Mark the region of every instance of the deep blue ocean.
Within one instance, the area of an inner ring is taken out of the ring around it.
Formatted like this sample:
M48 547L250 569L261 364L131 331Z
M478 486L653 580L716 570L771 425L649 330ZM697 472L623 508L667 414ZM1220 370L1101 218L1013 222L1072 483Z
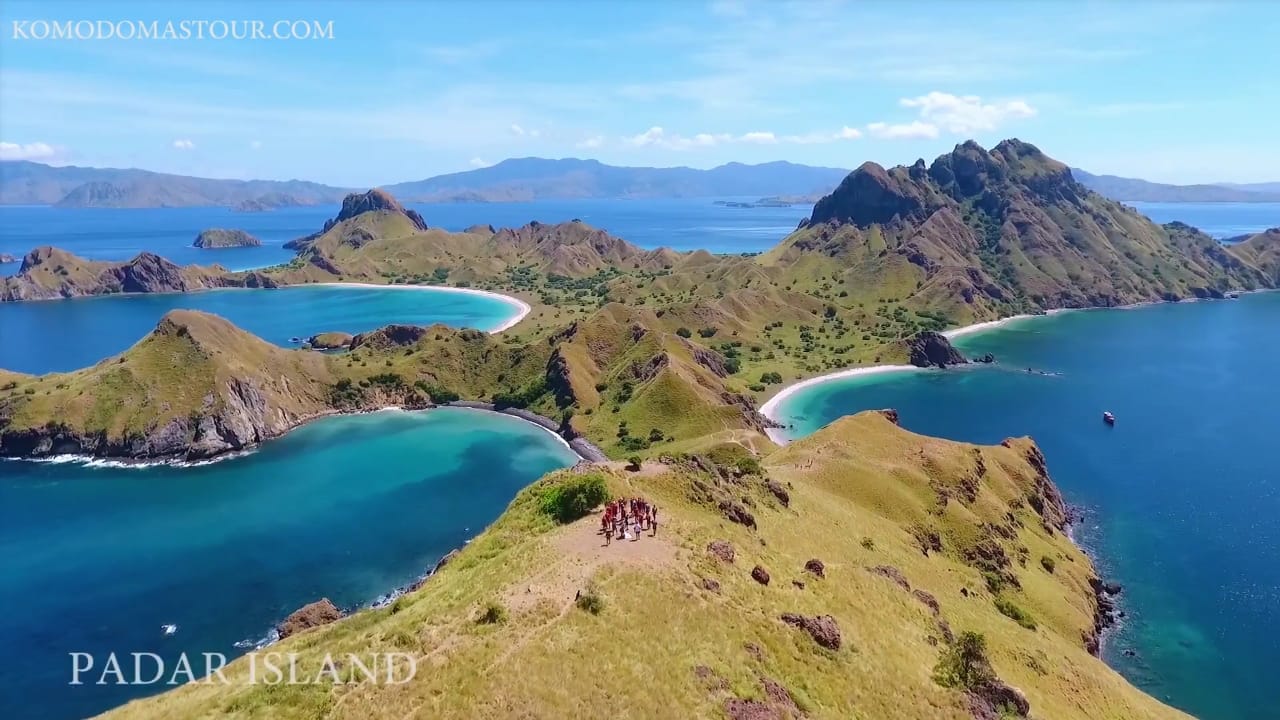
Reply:
M282 247L285 242L312 233L337 214L339 206L315 206L256 213L238 213L227 208L63 209L41 206L0 206L0 253L20 258L36 246L53 245L92 259L124 261L147 249L180 264L220 264L235 271L287 262L294 254ZM704 249L717 253L759 252L773 246L811 212L811 206L776 208L735 208L715 205L712 198L691 199L613 200L552 200L518 203L407 204L421 213L429 226L459 231L478 223L513 228L535 220L552 224L576 218L646 248L669 247L680 250ZM263 241L262 247L207 250L190 247L198 232L211 227L243 229ZM16 273L18 263L0 265L0 276Z
M1280 430L1280 293L1259 293L1237 300L1156 305L1126 310L1079 311L1028 319L956 340L966 354L994 353L999 364L946 371L914 371L857 377L811 386L782 401L781 412L802 436L843 415L867 409L896 408L905 427L921 433L989 445L1011 436L1031 435L1043 447L1051 474L1069 501L1086 509L1075 536L1092 552L1104 576L1125 586L1120 601L1128 616L1106 642L1104 658L1144 691L1206 720L1255 720L1280 717L1274 670L1280 663L1280 647L1274 626L1280 615L1280 477L1274 453ZM1104 409L1117 415L1114 428L1100 421Z
M111 651L127 663L131 652L158 652L171 669L179 653L219 652L234 658L267 636L272 627L296 608L325 596L341 607L362 606L417 578L495 519L519 490L549 470L570 465L577 459L557 438L535 425L502 415L453 408L411 413L393 411L319 420L264 445L254 454L196 467L111 468L0 460L0 651L0 718L67 720L93 714L164 687L70 685L72 652L93 653L99 670ZM171 637L161 630L168 623L179 626Z
M277 289L228 289L184 294L120 295L0 304L0 368L31 373L75 370L125 350L152 330L167 310L192 309L214 313L277 345L297 347L292 338L305 339L315 334L330 331L357 333L393 323L428 325L435 323L490 331L517 315L518 309L506 301L486 296L403 286L384 288L317 286L300 286Z
M388 413L318 421L243 457L196 468L121 469L70 464L0 462L0 608L0 718L74 718L116 705L132 695L115 686L68 689L69 651L235 650L235 642L258 639L291 610L324 594L342 605L360 605L408 581L498 515L520 486L573 459L548 433L506 417L434 410L423 414ZM982 443L1030 433L1041 443L1066 497L1090 511L1080 533L1107 574L1123 583L1130 620L1108 644L1108 660L1149 692L1211 720L1276 717L1268 671L1280 658L1270 623L1280 616L1277 472L1268 457L1280 427L1276 357L1280 357L1280 295L1259 295L1237 301L1057 315L963 340L966 351L994 351L1002 365L966 372L889 376L794 398L804 427L865 407L898 407L908 428ZM0 304L0 367L40 372L86 365L135 343L169 307L191 307L216 312L278 344L322 330L358 331L394 321L492 327L508 317L509 307L468 298L407 291L301 288ZM218 262L234 269L287 261L284 241L312 232L337 211L333 206L241 215L224 209L102 210L0 207L0 251L20 256L36 245L53 244L92 258L120 260L147 249L181 262ZM662 201L575 201L417 206L429 224L457 230L479 222L501 226L579 218L645 247L706 248L716 252L761 252L790 232L809 208L727 208L703 199ZM1280 206L1185 205L1142 208L1158 221L1183 220L1222 238L1280 225ZM188 248L197 231L211 226L241 227L263 238L263 248L209 251ZM1121 422L1108 433L1097 418L1104 408L1116 412ZM1046 377L1015 371L1029 365L1062 373ZM170 622L180 629L167 639L159 627Z

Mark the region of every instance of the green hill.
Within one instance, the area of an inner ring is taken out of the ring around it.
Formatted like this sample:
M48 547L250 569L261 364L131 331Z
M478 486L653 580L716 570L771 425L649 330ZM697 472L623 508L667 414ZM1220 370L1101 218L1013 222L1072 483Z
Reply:
M426 582L391 605L292 636L271 649L299 653L298 666L313 675L327 653L408 652L419 658L415 679L402 685L247 685L244 659L227 667L230 685L191 685L122 707L107 717L371 718L432 717L580 717L584 716L778 718L973 718L1136 719L1186 717L1137 691L1085 649L1097 608L1092 564L1062 533L1063 507L1045 476L1039 451L1026 438L987 448L932 439L904 432L879 412L845 419L756 463L739 462L742 454L677 455L633 473L604 468L554 473L522 492L499 519ZM612 496L642 495L658 505L662 522L657 534L603 546L595 515L561 525L542 509L557 489L580 486L598 477ZM355 676L350 665L339 671L344 680Z

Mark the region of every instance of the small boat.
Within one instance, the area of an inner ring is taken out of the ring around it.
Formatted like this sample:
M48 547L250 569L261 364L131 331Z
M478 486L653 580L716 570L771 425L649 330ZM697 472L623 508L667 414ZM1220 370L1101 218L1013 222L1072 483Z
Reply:
M174 635L177 631L178 627L174 624L166 624L161 626L162 631L165 637Z
M296 336L290 338L291 343L299 343L301 342L301 338L300 338Z
M1106 424L1111 425L1115 425L1115 417L1112 413L1108 411L1104 411L1103 415L1103 419Z

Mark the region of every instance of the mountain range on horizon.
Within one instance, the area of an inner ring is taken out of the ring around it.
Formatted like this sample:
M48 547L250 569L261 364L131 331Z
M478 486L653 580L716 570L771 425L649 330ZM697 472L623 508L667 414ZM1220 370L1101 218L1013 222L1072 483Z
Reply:
M684 167L626 167L609 165L593 159L511 158L487 167L381 186L405 202L523 202L548 199L769 197L786 196L796 202L817 198L833 189L850 173L848 169L812 166L780 161L752 165L734 162L707 169ZM201 178L142 170L48 165L27 161L0 161L0 205L51 205L61 207L129 208L222 206L244 211L263 211L284 207L339 203L352 189L299 180L244 180ZM1114 200L1148 202L1280 202L1280 183L1172 185L1109 175L1097 175L1072 167L1072 175L1084 185Z

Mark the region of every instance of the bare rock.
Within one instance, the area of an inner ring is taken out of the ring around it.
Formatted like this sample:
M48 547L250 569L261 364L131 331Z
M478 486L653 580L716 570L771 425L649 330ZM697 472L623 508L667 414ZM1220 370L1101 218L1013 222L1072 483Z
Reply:
M756 565L751 572L751 577L760 584L767 586L770 582L770 576L766 569L765 570L762 566Z
M818 645L835 651L841 647L842 641L841 635L838 625L833 617L829 615L815 616L811 617L790 613L784 613L781 617L783 622L805 630Z
M717 580L710 578L702 578L701 583L702 587L710 592L719 593L721 592L721 585Z
M781 484L771 479L766 481L766 487L784 507L789 507L790 498L788 492Z
M821 560L815 558L807 561L804 566L804 569L808 572L820 578L825 578L825 566Z
M707 548L710 553L722 561L728 563L733 563L735 559L735 551L733 547L728 541L718 540L710 543Z
M733 522L740 524L753 529L757 529L757 524L754 517L743 505L731 500L722 500L719 504L719 509L725 517Z
M326 597L320 600L306 605L292 613L281 623L276 628L280 638L283 639L305 630L334 622L342 617L341 611Z
M870 572L888 578L897 584L904 590L909 591L911 588L909 582L897 567L882 565L867 568Z
M725 701L725 712L729 720L783 720L782 711L776 707L756 700L746 700L739 698L731 698Z

